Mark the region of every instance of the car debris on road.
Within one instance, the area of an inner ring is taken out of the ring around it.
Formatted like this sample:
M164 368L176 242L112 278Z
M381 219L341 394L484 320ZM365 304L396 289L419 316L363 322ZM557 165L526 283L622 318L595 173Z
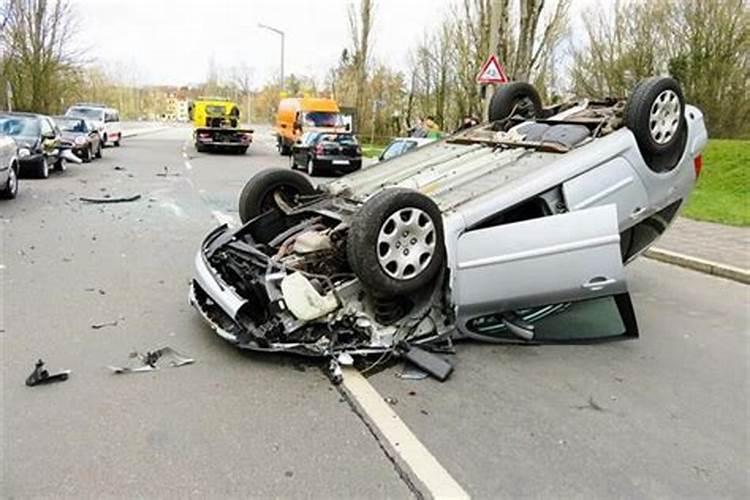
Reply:
M50 374L47 369L44 368L45 362L41 359L39 359L36 364L34 370L26 380L25 384L30 387L38 385L58 382L67 381L72 370L66 370L56 373Z
M132 202L141 199L141 194L136 194L130 196L114 197L110 195L106 195L102 197L79 197L80 200L85 202L97 204L117 203Z
M178 367L194 363L195 360L177 351L169 346L164 347L143 353L137 352L130 353L129 357L132 365L132 360L136 360L137 366L107 366L113 373L118 374L136 373L154 371L158 370L162 368Z

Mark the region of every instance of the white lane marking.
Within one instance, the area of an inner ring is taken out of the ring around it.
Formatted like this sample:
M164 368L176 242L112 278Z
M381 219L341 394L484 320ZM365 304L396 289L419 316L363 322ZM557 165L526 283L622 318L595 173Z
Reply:
M343 386L354 398L366 414L398 454L429 491L434 499L470 499L469 495L455 480L411 431L379 393L375 389L356 369L348 368L344 370Z
M211 213L214 218L221 224L226 224L231 227L236 225L234 217L228 214L226 214L218 210L213 210Z
M186 159L184 162L185 167L188 171L193 169L191 168L193 168L190 162ZM188 157L186 156L185 156L186 158Z

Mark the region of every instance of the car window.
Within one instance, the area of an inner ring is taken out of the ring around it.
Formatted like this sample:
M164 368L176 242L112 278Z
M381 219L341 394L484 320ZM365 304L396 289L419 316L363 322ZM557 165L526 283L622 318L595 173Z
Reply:
M387 160L399 156L402 152L405 145L404 141L395 141L390 144L382 154L382 160Z
M308 146L314 144L318 142L317 140L321 134L317 132L309 132L307 133L306 133L302 140L303 144L303 145Z
M81 119L71 118L56 118L55 121L60 130L64 131L73 132L86 132L85 122Z
M78 107L74 107L69 109L66 113L67 116L71 116L92 119L90 120L104 121L105 115L104 110L97 108Z
M10 136L37 137L40 133L39 125L37 120L29 117L7 116L0 116L0 133Z
M401 154L403 154L414 149L419 145L416 141L404 141L402 151L401 149Z
M48 120L44 119L40 120L41 134L44 135L42 136L51 134L55 131L54 130L52 126Z
M340 116L338 113L330 112L308 112L304 114L304 125L315 127L333 127L340 126Z

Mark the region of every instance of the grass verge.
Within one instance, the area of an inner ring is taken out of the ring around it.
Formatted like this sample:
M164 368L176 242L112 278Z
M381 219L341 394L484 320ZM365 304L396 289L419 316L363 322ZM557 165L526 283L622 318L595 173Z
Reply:
M735 140L711 139L703 153L703 171L683 213L687 217L692 219L739 226L750 226L750 140Z

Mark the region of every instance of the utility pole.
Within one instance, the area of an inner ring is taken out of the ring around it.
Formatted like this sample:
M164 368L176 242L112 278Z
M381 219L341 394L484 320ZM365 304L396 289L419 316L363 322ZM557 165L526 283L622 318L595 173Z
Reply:
M6 81L6 86L7 104L7 108L8 113L13 111L13 106L12 102L13 98L13 92L12 87L10 81Z
M499 39L499 31L501 15L502 1L504 0L492 0L490 16L489 37L489 52L488 57L493 55L497 56ZM486 122L489 118L489 105L495 89L495 85L487 85L485 89L483 117Z
M268 30L280 35L280 48L281 52L280 57L280 91L283 92L284 90L285 77L284 72L285 46L285 34L282 30L260 23L259 23L257 27Z

